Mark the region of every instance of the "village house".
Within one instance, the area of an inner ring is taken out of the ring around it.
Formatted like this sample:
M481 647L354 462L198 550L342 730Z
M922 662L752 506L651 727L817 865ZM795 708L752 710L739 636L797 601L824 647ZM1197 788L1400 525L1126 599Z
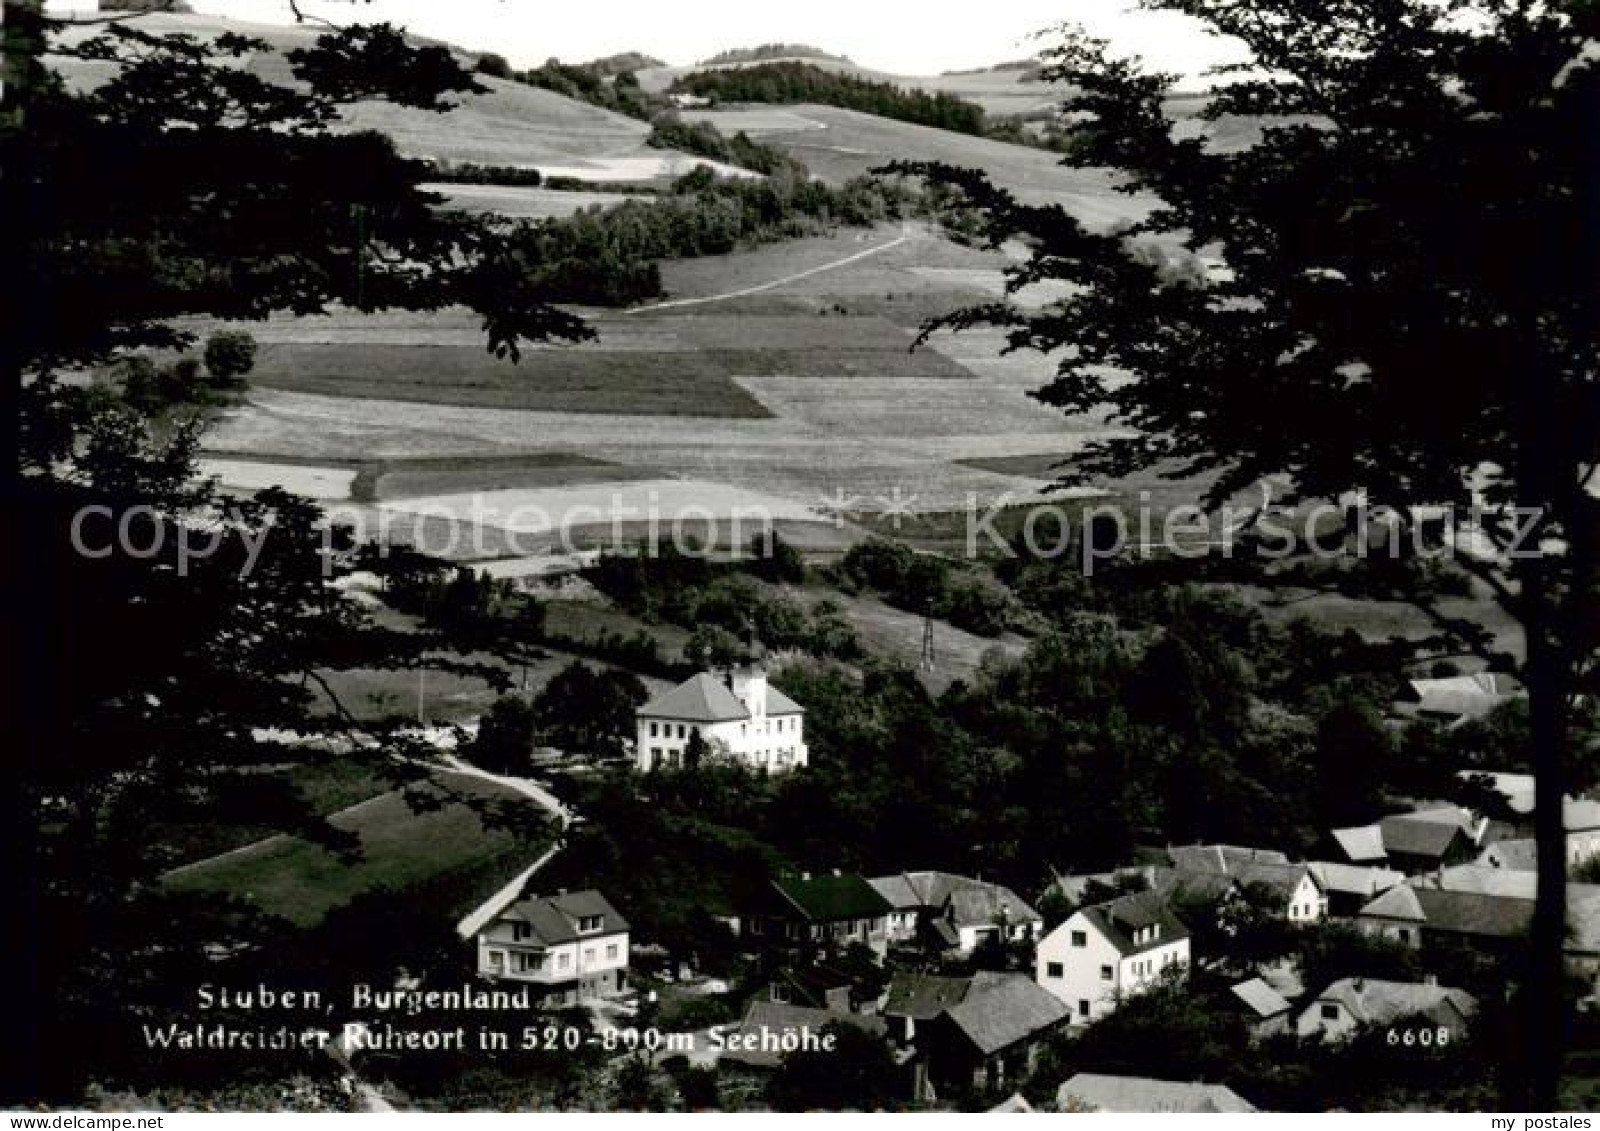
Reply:
M1209 878L1227 878L1231 891L1240 895L1264 897L1291 925L1312 925L1327 916L1327 898L1314 874L1306 864L1292 863L1279 852L1224 845L1197 845L1170 849L1169 854L1173 862L1173 874L1170 879L1158 880L1156 890L1166 890L1168 885L1181 889Z
M1254 1037L1262 1039L1287 1032L1294 1005L1284 994L1262 977L1255 977L1231 986L1229 992L1229 1001L1235 1013L1245 1021Z
M843 949L859 944L881 956L887 951L889 904L863 877L854 874L810 875L773 880L744 920L750 937L784 950Z
M972 976L961 998L921 1024L916 1047L935 1094L966 1090L989 1091L1022 1079L1035 1068L1040 1043L1069 1022L1070 1012L1067 1006L1024 974L981 971ZM930 1098L919 1088L918 1098Z
M1488 826L1487 821L1458 806L1442 806L1386 817L1370 826L1333 830L1332 838L1345 862L1358 865L1387 866L1411 875L1469 862L1477 856Z
M1306 864L1327 899L1327 913L1330 918L1346 919L1355 917L1363 907L1384 892L1404 882L1406 878L1404 874L1388 868L1323 861L1312 861Z
M1412 680L1397 704L1400 714L1433 720L1454 727L1485 716L1504 704L1526 697L1525 689L1513 676L1486 672L1440 678Z
M1484 869L1454 869L1435 877L1413 880L1384 894L1364 908L1356 923L1362 928L1426 952L1438 943L1464 942L1487 954L1512 954L1524 947L1532 922L1535 903L1533 896L1534 881L1531 873L1497 873ZM1600 977L1600 886L1568 884L1568 932L1564 947L1566 969L1570 975L1594 981ZM1506 886L1506 881L1518 881L1518 887ZM1446 881L1456 890L1436 885ZM1478 873L1469 880L1467 872Z
M887 925L891 942L909 942L921 936L945 950L967 956L988 940L1018 943L1036 942L1042 931L1043 917L1008 887L949 873L925 871L893 874L868 881L892 906Z
M1442 1044L1465 1037L1478 1001L1468 992L1434 983L1408 983L1365 978L1347 978L1334 982L1309 1001L1296 1017L1294 1031L1301 1037L1319 1036L1330 1040L1346 1039L1366 1027L1417 1033L1416 1040ZM1440 1031L1449 1034L1441 1041Z
M619 996L627 992L630 951L629 924L603 896L594 890L521 900L508 906L480 930L477 936L478 974L489 979L528 984L536 988L541 1004L554 1007L571 1006L595 999Z
M918 1038L919 1026L928 1022L964 999L970 987L971 978L904 971L895 974L890 983L881 1012L892 1040L903 1046L913 1045Z
M704 744L708 757L732 759L748 767L770 773L788 772L808 764L809 752L804 740L804 708L769 684L765 669L749 664L726 674L700 673L647 703L636 712L635 759L640 772L685 765L692 740L697 736Z
M1092 1112L1117 1113L1215 1114L1255 1113L1257 1109L1225 1085L1182 1082L1141 1077L1086 1073L1078 1073L1061 1085L1056 1096L1057 1111L1072 1113Z
M1036 981L1072 1010L1072 1024L1086 1024L1113 1011L1123 998L1148 988L1169 970L1186 968L1191 960L1189 932L1160 895L1146 891L1082 909L1039 942L1036 957Z

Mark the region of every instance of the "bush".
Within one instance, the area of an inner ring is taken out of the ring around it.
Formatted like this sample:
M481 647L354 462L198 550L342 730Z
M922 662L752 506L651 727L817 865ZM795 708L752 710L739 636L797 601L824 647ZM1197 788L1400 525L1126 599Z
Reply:
M209 336L204 347L204 364L214 387L228 389L242 387L246 376L253 370L257 353L257 343L250 333L239 331L219 331Z

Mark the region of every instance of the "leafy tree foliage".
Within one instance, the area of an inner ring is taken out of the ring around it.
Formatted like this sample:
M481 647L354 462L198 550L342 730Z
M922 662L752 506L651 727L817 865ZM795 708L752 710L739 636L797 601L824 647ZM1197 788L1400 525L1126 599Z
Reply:
M560 671L534 700L533 711L540 729L549 743L570 754L593 759L613 758L623 756L635 730L635 712L649 697L642 682L630 673L613 669L599 670L577 661Z
M896 1106L903 1090L901 1075L885 1042L848 1023L832 1023L824 1027L820 1036L833 1042L832 1050L800 1051L786 1056L768 1084L767 1099L777 1111L845 1110L876 1111Z
M1559 1076L1561 934L1565 924L1561 806L1572 747L1569 697L1596 688L1599 501L1589 488L1600 456L1600 348L1593 334L1600 238L1589 207L1597 189L1588 127L1600 98L1593 5L1487 0L1326 5L1297 0L1156 0L1148 6L1187 14L1247 45L1256 61L1214 92L1201 117L1255 119L1262 134L1256 144L1221 148L1174 131L1165 105L1177 79L1110 55L1105 44L1070 29L1047 55L1044 76L1071 90L1062 110L1078 123L1068 164L1113 168L1154 207L1127 230L1090 230L1057 206L1025 205L978 173L934 165L915 168L964 192L986 215L990 237L1028 242L1033 257L1011 273L1015 288L1047 278L1067 284L1065 298L1032 311L1004 302L951 317L949 325L1002 325L1013 347L1068 350L1041 399L1072 413L1105 412L1129 431L1090 448L1074 477L1119 476L1158 465L1179 476L1209 475L1211 503L1272 476L1289 481L1297 497L1338 501L1358 491L1408 517L1419 505L1484 506L1479 526L1495 552L1456 555L1526 628L1531 748L1539 782L1540 888L1522 1102L1551 1107ZM1486 649L1480 626L1454 624L1455 633Z
M171 858L151 830L184 820L279 828L346 852L354 846L315 816L279 769L316 751L305 742L351 721L315 710L333 671L440 667L502 686L504 669L460 660L437 638L384 628L333 584L355 563L355 547L310 504L274 490L240 501L194 478L199 419L152 421L153 405L122 389L60 380L63 369L122 361L137 347L187 348L193 339L171 321L189 315L239 320L328 309L473 307L483 318L488 347L514 356L523 341L586 337L510 242L517 225L438 211L419 185L426 171L374 134L337 135L329 128L345 103L376 97L433 110L477 89L444 49L414 48L392 27L335 30L287 56L295 85L278 84L236 63L264 45L232 33L210 40L145 33L136 22L109 22L94 39L63 41L34 0L5 0L4 102L0 106L0 209L10 220L0 302L0 377L18 402L17 458L5 475L9 592L28 594L17 637L16 730L3 825L14 855L5 870L7 906L28 928L25 953L4 963L49 1004L10 1025L1 1092L7 1099L72 1101L86 1072L117 1072L132 1017L182 1016L175 990L218 976L215 957L267 936L268 926L208 901L175 900L159 881ZM414 783L429 752L399 734L364 727L339 746L400 786ZM103 65L112 77L93 91L71 89L47 67L46 49ZM210 352L216 374L241 377L245 351L239 338ZM200 377L187 357L173 371L179 384ZM164 1072L182 1072L182 1058L165 1057Z
M521 774L529 770L534 746L538 737L536 712L521 696L503 696L497 700L479 722L479 729L469 753L471 761L482 768L498 773Z

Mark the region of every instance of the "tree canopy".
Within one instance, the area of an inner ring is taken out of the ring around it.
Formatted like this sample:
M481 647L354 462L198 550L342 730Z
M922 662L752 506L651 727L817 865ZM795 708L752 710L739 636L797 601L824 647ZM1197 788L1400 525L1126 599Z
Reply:
M1108 168L1148 207L1142 219L1116 231L1087 227L1061 206L1024 203L979 172L929 164L894 166L958 188L981 214L992 241L1023 240L1031 255L1010 271L1011 291L1045 280L1064 285L1057 300L1029 308L1005 300L950 316L939 326L1003 326L1010 348L1052 352L1059 369L1037 397L1069 413L1106 413L1119 430L1077 459L1072 478L1101 480L1152 469L1187 480L1214 505L1259 482L1289 483L1290 499L1345 500L1358 494L1413 521L1424 506L1452 506L1488 544L1455 555L1524 624L1533 757L1539 776L1541 883L1527 1068L1541 1107L1554 1101L1563 915L1561 801L1571 746L1569 696L1595 690L1600 518L1594 475L1600 456L1600 350L1594 281L1600 261L1594 128L1600 97L1593 3L1487 0L1324 3L1319 0L1150 0L1142 6L1184 14L1248 47L1253 62L1226 68L1193 129L1177 130L1166 106L1178 83L1071 27L1045 55L1044 77L1069 90L1061 110L1074 124L1067 164ZM1223 122L1254 127L1257 137L1229 144L1210 128ZM1459 621L1451 627L1482 647L1483 636Z

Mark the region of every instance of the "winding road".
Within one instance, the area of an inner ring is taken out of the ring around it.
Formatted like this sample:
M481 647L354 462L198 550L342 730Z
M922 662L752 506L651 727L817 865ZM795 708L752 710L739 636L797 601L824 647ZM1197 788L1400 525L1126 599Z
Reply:
M474 911L461 919L456 926L458 936L464 939L471 938L520 896L527 883L559 853L564 845L564 834L575 819L575 813L544 787L530 779L494 774L472 765L452 753L442 757L443 766L452 772L517 792L535 802L557 821L560 832L556 844Z

